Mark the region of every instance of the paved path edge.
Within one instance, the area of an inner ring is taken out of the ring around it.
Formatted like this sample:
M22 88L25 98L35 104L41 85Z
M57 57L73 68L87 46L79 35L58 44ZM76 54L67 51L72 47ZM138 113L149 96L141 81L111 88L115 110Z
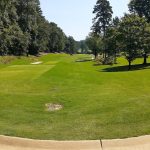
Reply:
M123 139L105 140L101 140L73 141L64 141L46 140L36 140L23 138L13 137L6 136L0 135L0 150L150 150L150 135L143 136L130 138Z

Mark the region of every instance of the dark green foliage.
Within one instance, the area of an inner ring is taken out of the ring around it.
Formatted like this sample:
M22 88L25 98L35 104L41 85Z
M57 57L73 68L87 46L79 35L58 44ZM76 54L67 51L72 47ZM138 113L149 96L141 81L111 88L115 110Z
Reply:
M140 17L144 17L143 16L148 20L146 21L150 22L150 0L131 0L129 4L129 8L131 12L137 13Z
M112 6L111 8L110 4L108 0L97 0L97 2L94 8L94 9L93 13L97 15L96 16L93 20L93 28L92 26L93 32L100 34L103 33L105 36L105 32L111 21L113 11L112 10Z
M44 51L48 52L49 50L49 46L48 48L49 42L48 38L49 40L49 29L50 31L49 26L49 22L44 19L46 18L42 17L39 17L38 19L38 23L39 27L38 25L38 32L37 39L39 51L40 52Z
M0 3L0 55L26 55L28 56L29 54L34 55L38 55L40 51L41 52L59 52L64 51L64 49L66 42L66 37L63 31L54 23L49 23L42 15L42 13L39 0L1 0Z
M122 50L124 53L129 63L129 69L130 71L131 62L137 58L137 57L141 55L141 49L143 46L143 41L142 43L143 37L143 29L145 28L146 22L144 19L145 18L140 18L140 17L134 14L126 14L122 19L119 30L121 34L122 42Z
M99 35L98 34L90 33L88 37L86 39L86 43L88 46L88 47L92 52L95 57L96 60L96 57L97 59L98 53L102 53L103 46L102 37Z
M87 42L89 47L93 52L94 56L95 54L95 59L99 54L102 55L98 58L101 60L102 64L107 64L108 60L114 60L114 64L116 61L117 56L125 55L125 56L129 63L129 69L131 68L131 64L135 59L139 57L143 57L144 59L144 64L147 64L147 59L149 55L150 51L150 43L149 45L150 37L150 23L149 25L150 19L150 0L131 0L129 4L129 10L133 13L129 14L125 14L123 18L121 20L117 17L116 16L113 20L112 17L112 12L113 14L112 8L108 0L97 0L93 13L96 15L94 19L93 18L92 35L87 38ZM101 45L97 44L100 39L101 37ZM100 35L99 39L96 37L95 39L95 35Z
M60 52L64 50L65 44L65 35L62 30L58 27L57 26L55 23L50 23L49 26L49 52Z
M121 20L117 17L116 16L113 20L112 17L112 12L113 14L112 8L108 0L97 0L93 13L96 15L93 20L92 33L93 31L92 35L87 38L87 42L89 47L93 52L95 56L95 58L100 54L99 58L97 59L101 60L102 64L107 64L108 60L114 60L114 62L112 61L110 62L116 63L116 60L117 56L125 55L125 56L129 63L129 69L131 68L131 64L135 59L139 57L143 57L144 59L144 64L147 64L147 59L149 55L150 51L150 17L150 0L131 0L129 4L129 11L133 13L129 14L125 14L123 18ZM94 35L99 35L101 39L101 43L98 47L96 40L97 42L99 40L93 36Z
M16 6L17 2L14 0L5 0L0 2L0 37L0 54L3 55L10 54L19 55L24 52L24 49L28 43L27 36L28 38L28 35L23 33L21 29L18 24L18 16L16 12Z
M141 49L143 50L143 54L144 60L143 64L147 64L147 61L148 55L150 52L150 24L146 24L143 30L143 35L141 41Z
M106 48L105 50L108 56L107 56L108 58L111 57L110 59L112 58L114 59L114 63L116 63L116 58L117 56L120 52L120 32L118 30L120 22L120 19L117 17L116 16L113 20L111 25L107 28L105 38Z
M94 34L104 35L103 36L103 42L104 46L103 49L104 57L106 58L107 56L106 45L105 41L106 31L110 25L112 18L113 10L112 12L112 7L110 6L110 2L107 0L97 0L96 4L94 8L93 13L96 15L94 19L93 18L93 23L92 30Z
M129 10L132 12L137 14L141 17L145 18L148 23L150 23L150 0L131 0L129 4ZM150 46L149 42L150 38L150 33L149 24L145 24L144 28L142 29L143 31L141 38L141 43L140 41L141 47L142 51L143 49L144 64L147 64L147 60L148 54L150 51Z
M78 42L77 43L77 48L79 51L79 53L84 54L90 53L89 52L89 51L88 47L86 43L86 40L82 40Z
M65 51L71 55L76 53L76 42L72 36L69 36L67 39L67 41L65 47Z

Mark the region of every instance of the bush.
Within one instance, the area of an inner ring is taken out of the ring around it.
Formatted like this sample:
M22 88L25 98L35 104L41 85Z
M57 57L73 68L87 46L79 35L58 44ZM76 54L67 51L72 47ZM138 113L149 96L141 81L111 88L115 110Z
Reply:
M3 56L1 57L0 58L0 64L8 64L12 62L15 58L14 56Z
M115 62L115 58L113 56L109 56L105 58L101 56L99 56L99 58L98 56L96 60L97 64L102 65L113 65Z

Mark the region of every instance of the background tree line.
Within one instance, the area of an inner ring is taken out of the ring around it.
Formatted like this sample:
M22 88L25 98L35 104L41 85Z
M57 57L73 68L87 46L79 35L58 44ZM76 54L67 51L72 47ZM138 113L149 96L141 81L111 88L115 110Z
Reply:
M121 18L117 18L119 17L112 18L113 11L109 1L107 0L97 0L96 4L94 8L93 12L95 15L95 19L94 17L93 22L92 31L86 39L86 42L88 46L92 51L96 59L100 54L100 61L104 64L112 63L116 63L116 57L121 55L122 56L123 54L128 61L129 63L129 68L130 70L132 61L139 57L143 57L144 59L143 64L147 64L147 59L150 52L150 0L131 0L128 6L129 6L130 13L128 14L123 14L125 15Z
M71 36L67 37L60 27L58 27L56 23L48 22L42 14L42 11L40 7L40 3L39 0L1 0L0 3L0 55L38 55L40 51L41 52L64 52L69 53L71 54L76 53L77 47L77 42Z

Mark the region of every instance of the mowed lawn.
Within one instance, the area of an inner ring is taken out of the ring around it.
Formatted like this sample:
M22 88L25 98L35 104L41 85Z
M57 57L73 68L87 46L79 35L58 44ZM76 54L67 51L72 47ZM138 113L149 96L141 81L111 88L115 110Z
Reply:
M132 71L127 71L127 67L118 67L127 65L127 61L122 58L118 58L118 64L113 66L97 66L94 62L90 61L80 62L75 60L82 60L90 58L92 56L84 55L77 55L71 56L63 54L50 54L36 59L44 63L37 65L31 65L31 59L25 58L13 60L9 65L0 65L0 134L5 135L30 138L39 139L64 140L108 139L129 137L150 134L150 66L145 67L139 66L141 65L134 66ZM48 103L57 103L62 105L64 109L54 112L47 112L45 106ZM134 62L136 64L141 64L143 60L139 59Z

